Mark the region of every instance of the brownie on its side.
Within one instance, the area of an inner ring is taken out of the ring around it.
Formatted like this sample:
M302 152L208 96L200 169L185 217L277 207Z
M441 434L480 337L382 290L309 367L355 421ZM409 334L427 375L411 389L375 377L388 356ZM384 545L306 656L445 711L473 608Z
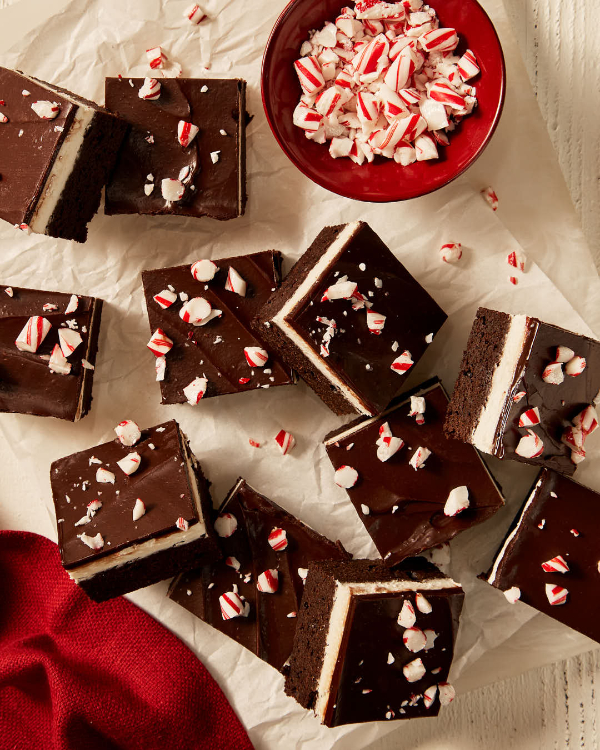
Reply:
M260 312L254 324L261 334L302 377L334 412L341 415L355 413L373 416L383 410L401 388L412 365L420 359L447 316L366 223L356 222L350 224L325 228L295 265L282 285Z
M415 559L392 571L380 561L323 562L310 565L300 612L285 691L329 727L352 723L433 716L454 697L454 689L447 683L464 595L460 586L424 560Z
M245 133L246 125L246 82L240 79L194 79L190 78L132 79L107 78L105 84L106 106L132 126L120 152L118 160L106 190L105 214L174 214L195 217L207 216L220 220L236 218L244 213L246 201ZM153 82L150 91L146 82Z
M126 123L91 102L62 89L18 72L0 68L0 218L24 230L84 243L87 237L87 225L99 209L102 189L106 182L127 129Z
M294 373L279 357L264 349L265 344L249 323L280 283L281 254L272 250L236 257L219 259L216 263L206 260L190 265L144 271L142 277L151 332L161 331L174 344L165 354L150 341L149 347L156 356L164 357L157 365L164 364L164 373L159 366L157 373L160 384L163 404L184 403L197 403L198 399L189 396L188 386L197 379L206 379L203 398L295 383ZM197 309L207 317L198 321L194 316ZM235 274L233 287L229 282Z
M490 571L482 578L505 593L508 600L513 603L520 600L600 643L600 625L594 614L594 602L597 597L600 555L597 544L600 533L600 495L576 482L550 470L542 469L525 503L497 554Z
M127 419L116 427L117 439L58 460L52 464L50 476L58 527L58 541L63 565L71 577L94 601L104 601L160 581L220 556L210 521L212 506L207 482L186 438L174 420L143 431Z
M56 417L76 422L87 414L91 405L94 368L96 358L103 300L97 298L0 285L0 412L7 412Z
M448 409L445 430L447 435L472 444L484 453L553 469L571 475L579 462L585 458L585 439L598 427L593 403L600 389L600 342L524 315L512 315L483 308L479 308L463 357L461 368Z
M310 562L317 560L344 560L350 558L339 542L335 544L313 530L248 485L243 479L239 479L221 506L215 527L225 559L194 571L183 573L173 584L169 594L172 599L206 622L240 643L278 670L284 670L291 652L306 570ZM265 571L276 571L275 592L266 592L262 583ZM224 597L235 602L233 595L239 596L242 606L238 615L223 608Z
M344 486L360 518L387 564L392 565L432 547L448 541L462 531L491 517L503 504L503 499L493 478L476 450L471 446L447 439L442 431L448 402L447 395L438 380L434 379L403 395L387 410L377 418L360 419L329 434L324 441L327 453L336 471L335 481ZM350 476L350 481L344 481L344 472ZM348 469L357 473L349 474Z

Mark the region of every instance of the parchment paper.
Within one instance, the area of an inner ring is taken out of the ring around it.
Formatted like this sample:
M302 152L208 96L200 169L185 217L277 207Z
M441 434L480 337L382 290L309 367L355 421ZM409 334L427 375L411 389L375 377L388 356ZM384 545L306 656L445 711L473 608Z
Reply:
M249 110L255 117L248 130L249 204L246 217L225 224L172 217L95 217L86 246L26 235L4 225L0 229L0 279L3 283L100 296L105 301L92 413L77 425L19 415L0 415L0 527L31 530L57 539L48 475L51 460L113 438L114 424L131 417L144 427L174 417L181 423L212 483L217 504L239 475L318 530L341 541L355 555L376 556L375 549L344 492L336 487L320 439L340 422L304 384L207 400L196 409L186 406L161 407L151 354L144 348L149 335L140 280L140 270L272 248L285 252L288 269L325 224L365 219L451 316L406 384L413 385L436 373L450 391L476 308L481 304L514 313L525 312L585 334L600 329L600 281L583 239L499 0L484 2L501 35L508 62L509 88L504 118L488 151L462 179L430 196L403 204L371 205L343 200L313 185L288 162L271 135L260 105L259 77L262 49L284 0L255 0L250 11L245 0L214 0L207 8L214 19L196 28L180 17L188 0L74 0L65 10L0 60L102 102L105 75L146 76L145 49L161 43L170 58L182 64L184 76L241 76L249 81ZM474 578L488 565L536 472L533 468L489 458L488 465L504 487L508 505L491 520L453 541L450 572L467 590L452 679L460 692L590 649L596 644L523 605L510 606L500 593ZM282 693L283 678L255 657L166 598L166 581L129 597L185 640L216 677L248 729L257 748L361 748L399 725L391 722L327 730ZM507 254L520 244L529 256L528 268L516 287L508 282ZM595 466L600 440L591 439L588 459L577 472L578 480L600 490L600 470ZM464 259L456 268L440 263L439 247L450 240L463 243ZM289 456L281 457L272 439L280 428L293 432L299 444ZM500 195L501 209L495 215L478 193L491 183ZM262 443L260 450L249 447L249 437Z

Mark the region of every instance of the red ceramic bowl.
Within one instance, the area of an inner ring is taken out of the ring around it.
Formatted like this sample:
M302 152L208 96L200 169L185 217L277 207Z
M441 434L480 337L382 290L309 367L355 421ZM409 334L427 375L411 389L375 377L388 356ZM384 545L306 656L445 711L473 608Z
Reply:
M278 143L297 168L322 187L348 198L372 202L391 202L415 198L439 189L463 173L480 155L491 138L501 115L505 93L506 75L503 52L492 22L476 0L428 0L428 4L436 10L443 26L456 28L460 39L459 54L468 48L473 49L482 72L470 82L477 87L478 107L450 135L450 146L440 148L440 159L415 163L406 167L380 157L370 164L357 165L348 158L332 159L326 145L320 145L308 140L301 129L293 125L292 116L302 92L293 65L303 41L307 39L309 30L322 28L326 21L334 21L342 7L349 4L343 0L292 0L276 22L264 52L262 72L262 98L268 121Z

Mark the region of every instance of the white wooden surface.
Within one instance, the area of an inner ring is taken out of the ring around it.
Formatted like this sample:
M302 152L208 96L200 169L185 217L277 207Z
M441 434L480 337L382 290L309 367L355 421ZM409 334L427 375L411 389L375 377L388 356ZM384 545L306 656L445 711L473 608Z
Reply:
M580 214L585 234L596 261L600 267L600 154L597 119L600 105L600 0L504 0L544 117L575 205ZM595 691L600 688L600 653L599 649L582 656L546 667L457 698L451 710L447 710L437 719L401 724L395 732L372 746L368 750L504 750L562 750L568 748L595 750L600 746L600 710ZM20 12L20 0L0 0L0 51L40 22L39 15ZM66 0L37 0L41 15L45 17L66 4ZM29 12L36 3L24 2Z

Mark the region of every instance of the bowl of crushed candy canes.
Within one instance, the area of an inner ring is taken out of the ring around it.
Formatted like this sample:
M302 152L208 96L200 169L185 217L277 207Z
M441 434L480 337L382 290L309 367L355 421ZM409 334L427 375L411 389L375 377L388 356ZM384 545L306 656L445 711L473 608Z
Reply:
M437 190L463 173L480 155L492 137L501 115L505 96L506 76L503 52L493 24L477 0L404 0L397 2L358 0L343 6L339 0L291 0L275 24L263 55L262 96L267 119L278 143L297 168L319 185L346 198L371 202L391 202L415 198Z

